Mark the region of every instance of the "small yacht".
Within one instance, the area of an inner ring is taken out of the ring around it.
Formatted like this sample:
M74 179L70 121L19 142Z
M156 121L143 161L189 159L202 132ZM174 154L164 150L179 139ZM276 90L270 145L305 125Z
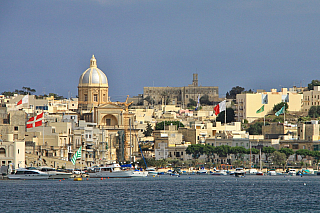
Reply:
M97 167L89 168L88 170L88 174L90 178L128 178L132 177L133 171L131 170L122 170L120 165L118 164L111 164L113 165L108 165L104 167Z
M147 177L148 175L148 171L133 170L132 171L131 169L132 173L131 177Z
M246 173L243 168L236 168L236 170L234 172L234 176L237 177L244 177Z
M37 170L29 170L24 168L20 168L19 170L18 168L14 174L10 174L8 175L8 179L15 180L45 180L49 178L49 175L47 173Z
M288 175L292 176L296 176L296 169L290 169L288 173Z
M155 168L151 167L147 168L146 170L148 173L148 175L158 175L158 173Z
M40 171L47 173L49 175L49 179L69 179L72 175L72 173L62 171L58 171L54 168L50 167L38 167L37 169Z
M197 174L207 174L208 171L203 167L201 167L201 169L197 171Z

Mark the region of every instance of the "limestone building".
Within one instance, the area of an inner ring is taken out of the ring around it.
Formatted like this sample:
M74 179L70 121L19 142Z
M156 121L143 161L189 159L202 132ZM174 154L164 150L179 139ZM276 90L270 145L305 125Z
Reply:
M94 56L95 55L93 55L90 61L90 67L85 71L83 73L80 77L78 87L78 98L79 96L78 104L79 110L92 110L93 107L96 107L101 104L106 104L108 101L108 81L106 76L97 66L97 62Z
M269 92L246 93L242 94L237 94L236 99L237 103L236 116L236 121L242 121L246 119L250 122L254 121L255 119L262 118L273 110L274 105L278 104L282 102L287 102L288 106L287 111L296 112L301 110L303 95L299 94L295 91L289 90L287 88L283 88L279 93L276 89L273 89ZM264 111L260 113L256 113L258 109L260 109L264 104Z
M146 98L154 100L154 105L162 104L163 105L179 105L183 107L187 107L188 102L189 104L189 99L193 99L194 101L198 101L198 96L202 97L204 95L208 95L209 101L218 102L219 100L219 94L218 87L212 86L198 86L198 74L193 74L193 79L192 84L187 86L181 87L144 87L143 97ZM146 105L151 104L146 101L143 103Z

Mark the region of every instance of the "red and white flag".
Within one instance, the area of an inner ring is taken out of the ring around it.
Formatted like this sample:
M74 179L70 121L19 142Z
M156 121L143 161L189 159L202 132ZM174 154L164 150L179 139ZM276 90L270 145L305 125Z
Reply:
M29 97L30 96L26 95L17 103L17 106L25 103L28 103Z
M44 113L42 111L42 113L36 116L32 117L27 121L26 128L31 128L35 127L42 126L42 122Z
M214 107L215 115L217 115L223 111L227 110L226 109L226 100L225 100L221 102L216 106Z

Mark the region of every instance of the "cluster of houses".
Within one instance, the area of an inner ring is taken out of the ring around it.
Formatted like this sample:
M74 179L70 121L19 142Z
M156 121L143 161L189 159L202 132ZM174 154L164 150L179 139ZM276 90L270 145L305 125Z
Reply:
M0 94L0 166L5 167L12 166L16 168L40 165L44 165L67 168L72 167L82 168L115 162L123 163L140 161L142 154L145 158L166 159L178 159L184 161L192 159L186 152L187 147L192 144L207 144L215 146L225 145L232 146L241 146L247 149L252 148L273 147L277 149L284 148L290 148L294 150L303 149L319 151L320 140L318 120L300 123L293 121L281 123L273 123L262 127L262 135L250 135L241 127L244 120L250 122L263 117L272 111L273 106L282 102L288 103L288 113L307 113L311 106L318 106L320 102L320 86L309 91L304 88L283 88L278 92L274 88L270 92L260 91L250 93L238 94L235 100L227 100L227 107L232 107L235 112L235 122L224 124L216 120L213 107L223 99L218 97L218 87L204 87L198 85L198 76L194 75L192 84L185 87L172 88L168 87L154 88L144 88L144 94L128 99L124 102L111 102L108 93L108 80L106 76L97 66L96 59L92 56L89 67L80 77L78 87L78 97L58 100L53 97L37 97L33 95L16 95L9 97ZM201 110L187 110L187 100L203 96L207 95L214 105L202 106ZM154 130L151 136L145 136L144 132L149 124L155 129L156 124L163 121L178 121L184 125L166 125L162 130ZM82 156L74 166L71 162L72 156L81 146ZM232 163L233 159L220 158L216 156L211 163ZM140 145L149 144L151 148L141 152ZM290 161L301 161L301 156L290 156ZM253 156L254 164L261 160L259 156ZM264 105L264 111L260 113L256 111ZM312 158L303 158L311 164ZM40 125L33 125L37 120L41 121Z

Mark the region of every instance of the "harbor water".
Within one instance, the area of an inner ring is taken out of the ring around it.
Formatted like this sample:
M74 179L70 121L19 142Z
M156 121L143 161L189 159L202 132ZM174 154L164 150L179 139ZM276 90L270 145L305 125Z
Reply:
M80 181L67 180L17 181L0 181L0 212L320 212L320 176L255 176L255 175L238 178L231 176L191 175L174 176L164 175L157 177L153 177L121 179L92 179Z

